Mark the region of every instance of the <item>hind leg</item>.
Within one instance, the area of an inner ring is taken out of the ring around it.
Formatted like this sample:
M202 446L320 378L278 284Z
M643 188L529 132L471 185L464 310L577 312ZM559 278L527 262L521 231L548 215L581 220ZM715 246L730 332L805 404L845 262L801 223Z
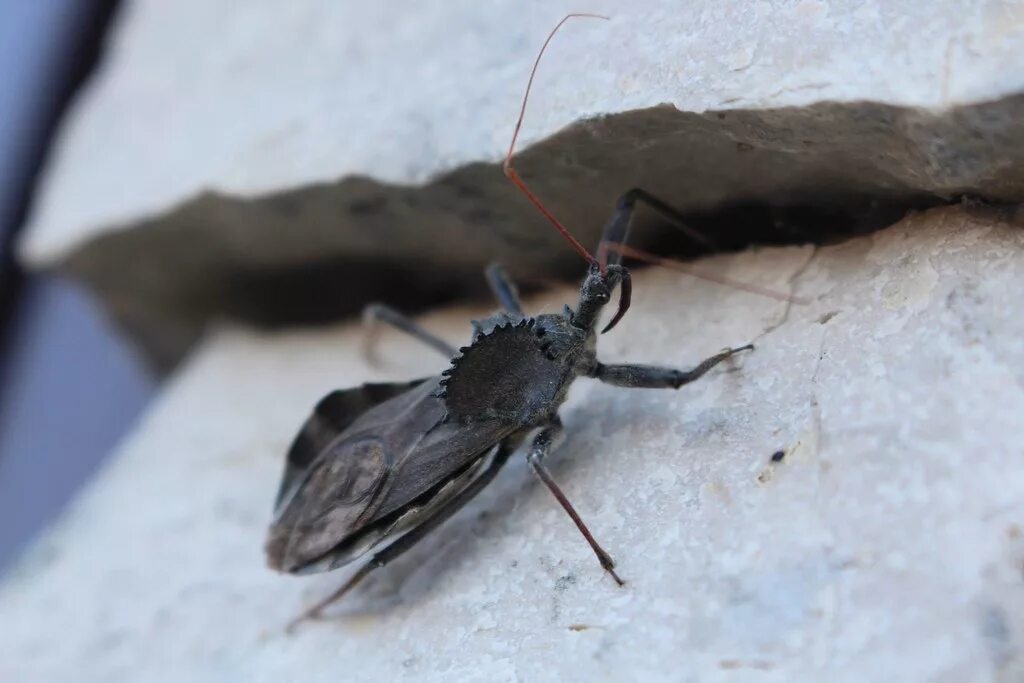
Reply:
M287 632L292 632L298 624L306 620L318 618L326 607L339 600L373 571L386 565L406 552L470 501L493 480L519 442L515 438L510 438L498 445L493 457L484 470L463 489L446 502L429 517L403 535L383 550L377 553L358 570L349 580L333 593L311 607L290 622L286 628Z
M363 313L363 319L366 330L364 338L364 355L371 360L376 360L374 349L379 332L379 327L376 323L383 322L417 339L440 353L449 359L457 354L457 349L440 338L424 329L405 315L383 304L375 303L365 306Z

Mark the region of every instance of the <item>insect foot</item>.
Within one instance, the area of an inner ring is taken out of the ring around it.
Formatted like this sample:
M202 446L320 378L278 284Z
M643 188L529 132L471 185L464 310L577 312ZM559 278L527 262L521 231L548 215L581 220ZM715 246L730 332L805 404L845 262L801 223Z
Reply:
M734 349L730 348L706 359L690 370L681 370L674 368L632 364L613 365L597 363L591 371L591 375L606 383L618 386L634 388L678 388L698 379L721 362L742 351L753 350L753 345L748 345Z
M615 572L615 563L611 556L602 550L598 555L599 562L604 570L610 574L619 587L624 586L626 582Z
M751 351L755 348L751 343L744 346L736 348L727 348L715 355L703 361L696 367L688 371L682 371L676 370L671 383L672 386L677 389L684 385L694 381L698 379L714 367L725 360L743 351Z

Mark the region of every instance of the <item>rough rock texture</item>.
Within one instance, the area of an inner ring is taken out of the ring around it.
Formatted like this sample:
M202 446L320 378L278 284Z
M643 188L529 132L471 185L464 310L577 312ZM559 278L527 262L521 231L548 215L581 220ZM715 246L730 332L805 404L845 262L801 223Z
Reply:
M311 323L349 314L368 299L406 295L410 307L479 288L479 266L499 257L520 277L565 276L576 262L496 169L509 137L530 63L548 30L572 4L513 0L445 4L294 2L283 12L277 3L143 2L128 6L105 68L67 124L22 248L30 264L66 267L99 292L117 318L164 368L177 360L210 319L223 316L255 323ZM720 242L794 241L879 225L894 207L923 206L970 193L995 200L1024 200L1024 9L1006 2L885 3L844 0L771 3L742 0L640 1L628 5L597 0L586 9L614 14L612 22L578 20L557 38L541 70L522 140L521 171L556 212L588 243L594 242L617 194L639 184L698 214L740 205L748 209L707 225ZM803 206L820 220L774 213L772 206ZM863 215L875 203L882 217Z
M380 573L327 620L286 636L282 626L304 606L336 587L347 572L293 580L265 569L260 548L286 445L314 401L331 388L440 370L446 362L396 334L384 337L382 369L369 368L359 356L360 331L350 326L314 332L263 334L228 329L213 335L175 379L166 395L98 481L0 589L0 680L429 680L863 680L1014 681L1024 678L1024 482L1020 433L1024 404L1024 324L1019 296L1024 279L1024 233L1012 217L946 208L912 216L890 229L830 247L773 248L705 259L700 268L743 277L810 299L807 305L788 305L662 270L637 274L633 312L601 344L603 358L689 365L727 345L755 341L756 351L677 393L618 389L581 380L566 406L567 440L552 459L552 469L630 583L619 589L601 571L569 520L517 457L490 490L408 556ZM459 309L427 316L422 322L455 342L466 338L471 311ZM532 302L531 309L552 309L575 296L566 288Z

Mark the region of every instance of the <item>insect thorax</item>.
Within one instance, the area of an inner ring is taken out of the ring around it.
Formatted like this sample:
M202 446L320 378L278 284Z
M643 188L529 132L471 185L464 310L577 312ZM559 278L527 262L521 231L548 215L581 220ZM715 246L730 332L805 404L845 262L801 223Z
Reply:
M561 315L546 315L530 318L508 314L500 314L474 323L475 334L471 345L462 348L443 375L440 396L444 399L450 419L465 422L499 420L526 426L544 423L552 417L564 399L568 387L577 374L582 360L593 357L592 340L588 345L588 333L572 326L568 317Z

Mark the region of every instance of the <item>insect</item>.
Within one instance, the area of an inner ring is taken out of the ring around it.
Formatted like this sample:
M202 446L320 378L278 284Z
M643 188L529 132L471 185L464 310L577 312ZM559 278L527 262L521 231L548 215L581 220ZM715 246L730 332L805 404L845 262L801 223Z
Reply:
M636 203L643 202L672 220L680 218L672 208L642 190L630 190L619 199L594 256L541 204L512 167L511 159L532 82L543 52L558 29L573 15L568 15L554 28L537 57L504 165L505 173L589 265L575 306L557 314L525 315L516 288L499 265L488 268L485 276L503 310L474 323L471 343L457 350L394 310L377 305L368 309L369 318L391 323L453 359L442 375L403 383L373 384L332 392L319 402L290 447L265 548L270 567L282 572L301 574L332 570L356 560L384 541L394 540L370 558L343 586L292 622L317 617L326 606L345 595L365 577L407 551L486 487L517 448L529 438L526 455L529 465L579 529L605 571L622 586L611 555L603 549L543 464L564 429L557 414L571 384L583 376L621 387L679 389L737 353L753 349L752 345L725 349L688 370L642 365L601 363L596 354L599 315L619 288L618 309L601 333L610 331L630 309L631 275L621 263L621 252L608 247L625 242Z

